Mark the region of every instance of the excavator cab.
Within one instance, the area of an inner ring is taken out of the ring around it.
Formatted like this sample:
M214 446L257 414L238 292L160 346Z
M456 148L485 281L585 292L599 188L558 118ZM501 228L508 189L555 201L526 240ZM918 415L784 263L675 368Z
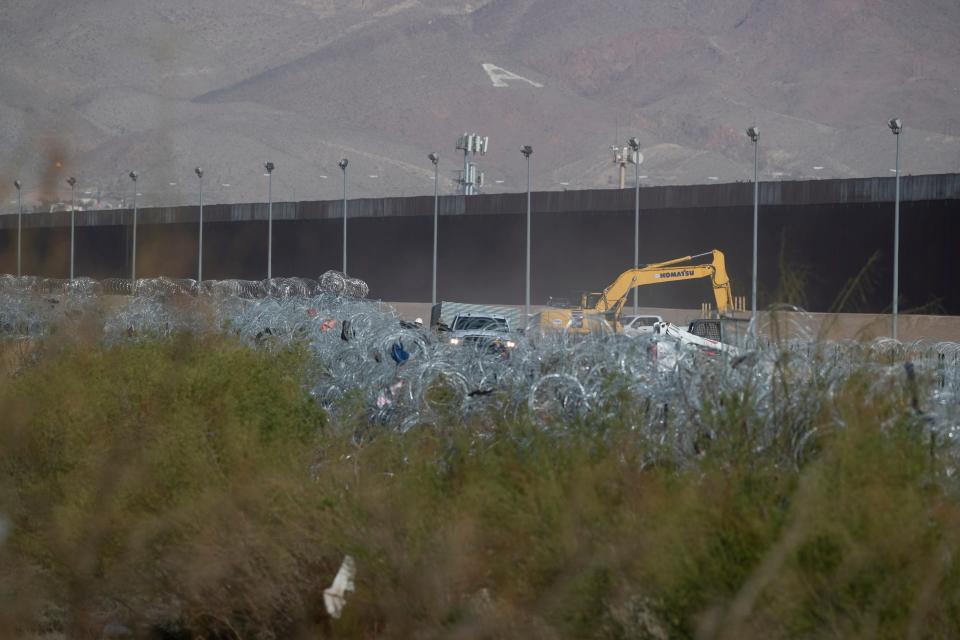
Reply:
M703 278L709 278L720 317L736 308L725 266L725 257L720 250L706 252L626 270L601 292L587 292L582 294L579 307L568 309L550 309L541 314L541 328L545 330L563 329L579 333L591 333L589 318L598 321L618 332L622 329L619 320L620 313L630 292L636 287ZM710 257L710 262L696 263L697 259Z
M698 319L691 321L687 330L692 335L739 347L745 347L749 326L749 319L745 318L723 317L724 318Z
M581 294L581 308L587 309L591 309L596 307L603 297L603 292L585 292Z

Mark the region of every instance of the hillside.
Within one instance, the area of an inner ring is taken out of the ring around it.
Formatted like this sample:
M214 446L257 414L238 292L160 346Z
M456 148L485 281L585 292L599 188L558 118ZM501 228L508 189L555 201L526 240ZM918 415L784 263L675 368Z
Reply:
M762 179L889 175L895 142L883 123L894 114L904 119L903 168L905 173L955 172L960 166L960 4L944 0L904 5L890 0L720 0L652 1L606 0L277 0L268 4L242 0L210 0L199 6L179 0L7 0L0 9L0 193L8 210L14 177L24 181L29 202L66 199L65 177L75 173L84 189L114 205L133 194L126 173L135 167L141 174L141 202L173 204L195 200L194 165L206 167L208 199L218 201L266 199L263 160L277 163L273 192L278 199L337 198L341 188L337 159L350 157L350 196L418 194L432 192L431 149L442 154L441 192L454 192L454 172L463 165L453 146L459 133L473 131L490 136L490 153L480 160L491 192L525 187L525 169L518 145L534 145L534 189L615 187L609 145L635 134L644 143L644 183L661 184L743 180L752 177L752 149L742 129L755 122L761 129ZM483 65L493 65L525 79L495 83Z

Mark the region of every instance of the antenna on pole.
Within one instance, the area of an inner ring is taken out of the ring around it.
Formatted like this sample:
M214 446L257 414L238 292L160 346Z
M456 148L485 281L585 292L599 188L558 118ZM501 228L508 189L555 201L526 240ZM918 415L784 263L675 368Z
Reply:
M625 189L625 168L627 164L633 164L638 165L643 162L643 156L639 149L639 143L636 138L631 138L630 144L625 146L611 145L610 149L613 155L612 160L614 165L618 167L619 173L619 189Z
M470 160L471 155L476 156L476 154L485 155L488 149L489 137L465 133L457 141L456 149L464 152L464 167L457 181L464 195L473 195L477 193L477 188L484 185L484 174L478 170L478 165Z
M630 149L626 146L621 147L616 145L611 145L610 149L613 154L612 160L614 165L618 166L619 174L619 189L625 189L625 168L628 163L632 155Z

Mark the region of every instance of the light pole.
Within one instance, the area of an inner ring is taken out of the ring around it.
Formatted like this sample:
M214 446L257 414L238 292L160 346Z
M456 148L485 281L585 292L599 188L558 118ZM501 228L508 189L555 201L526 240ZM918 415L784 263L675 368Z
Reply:
M198 286L202 281L203 253L203 171L201 167L196 167L195 172L199 181L199 214L198 237L198 265L197 280Z
M137 238L137 220L138 216L137 203L137 188L138 172L132 171L128 174L134 184L133 213L132 244L131 267L131 293L135 293L136 287L136 260Z
M434 166L435 172L434 180L435 184L434 205L433 234L432 283L432 303L434 306L437 302L437 273L438 251L438 171L439 155L433 151L428 157Z
M273 162L267 161L264 166L267 172L268 178L268 246L267 269L267 281L272 280L272 176L275 166Z
M69 277L70 281L74 281L75 249L75 221L76 199L76 179L71 176L66 181L71 188L71 205L70 228L70 260Z
M635 166L635 207L634 252L634 270L639 269L639 211L640 195L639 168L643 159L640 153L640 144L638 138L632 137L629 141L629 145L632 151L632 160ZM638 315L638 288L634 287L633 291L634 305L634 315Z
M342 170L343 180L343 206L342 210L343 230L343 263L342 270L345 276L347 273L347 175L348 159L344 158L338 162L338 167Z
M900 137L902 130L902 121L898 118L894 118L888 121L888 126L896 137L895 206L893 277L892 322L892 336L895 341L898 335L897 329L898 315L899 240L900 224Z
M526 145L521 148L521 152L527 161L527 195L526 238L526 261L525 284L525 328L529 328L530 313L531 283L531 257L530 253L531 247L531 157L533 150L531 145Z
M19 278L22 274L21 269L21 251L22 221L22 198L21 196L22 184L19 180L15 180L14 183L17 193L18 214L17 237L17 275Z
M757 297L758 227L758 151L759 129L755 125L747 129L747 134L753 142L754 148L754 174L753 217L752 262L751 316L751 325L754 335L756 335Z

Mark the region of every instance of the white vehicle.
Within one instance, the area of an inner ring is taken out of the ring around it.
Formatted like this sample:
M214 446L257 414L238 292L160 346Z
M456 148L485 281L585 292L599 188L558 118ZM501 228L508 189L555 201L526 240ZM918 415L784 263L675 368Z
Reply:
M476 313L462 313L455 316L450 326L450 332L445 335L445 339L452 345L472 346L476 348L493 349L512 349L517 345L512 336L512 330L506 317L495 315Z
M657 360L658 366L661 371L672 369L676 364L679 355L685 350L695 349L708 356L716 356L723 354L733 357L741 356L741 351L737 347L715 340L699 336L666 322L656 323L653 330L655 345L654 354Z
M655 315L624 315L621 319L622 332L629 337L648 336L653 334L655 325L663 322L662 317Z

